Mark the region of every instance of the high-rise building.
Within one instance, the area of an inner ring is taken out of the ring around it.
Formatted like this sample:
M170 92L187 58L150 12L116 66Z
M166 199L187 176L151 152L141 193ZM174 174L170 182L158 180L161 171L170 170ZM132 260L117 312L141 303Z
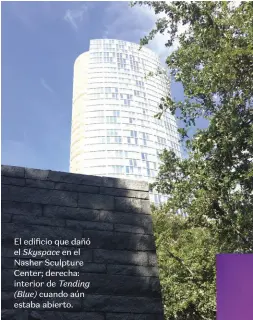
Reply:
M140 49L138 44L118 40L106 39L90 40L90 50L82 54L76 59L74 66L73 99L71 142L70 172L111 177L118 177L153 182L158 172L159 164L158 154L165 148L174 150L177 155L181 156L179 140L176 121L173 115L168 112L159 120L153 116L159 112L158 106L162 97L170 94L169 90L170 86L169 79L161 65L158 56L149 49L145 48ZM154 193L150 199L157 203L165 201L166 197Z

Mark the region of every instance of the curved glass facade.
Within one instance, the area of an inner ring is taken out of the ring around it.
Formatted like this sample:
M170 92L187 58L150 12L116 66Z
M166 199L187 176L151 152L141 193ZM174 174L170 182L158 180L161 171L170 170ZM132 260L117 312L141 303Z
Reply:
M169 112L160 120L153 117L157 112L161 97L169 94L170 82L165 72L157 74L158 69L162 68L157 55L147 48L139 49L139 45L125 41L106 39L90 40L90 50L82 54L76 59L74 67L73 98L70 168L70 172L94 175L116 177L153 182L158 172L159 164L158 153L165 148L174 150L177 155L181 156L179 140L175 118ZM165 201L166 197L158 195L151 195L151 200L157 203ZM155 77L147 75L151 72L156 73Z

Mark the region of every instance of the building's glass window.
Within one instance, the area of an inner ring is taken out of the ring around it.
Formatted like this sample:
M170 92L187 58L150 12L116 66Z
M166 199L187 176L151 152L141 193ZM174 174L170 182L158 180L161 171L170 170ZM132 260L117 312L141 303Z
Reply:
M126 167L126 173L128 174L132 174L133 172L133 167L127 166Z
M118 136L119 134L117 130L112 129L108 129L107 132L107 136Z
M130 135L131 133L131 137L137 137L137 131L135 131L131 130Z
M130 159L129 162L130 167L131 166L135 166L136 168L137 164L137 161L134 159Z
M115 144L116 143L122 143L122 138L120 137L114 137Z
M141 156L142 160L147 160L148 157L146 153L141 153Z
M143 139L147 139L148 141L149 137L147 133L142 133L143 137Z
M108 171L114 173L118 174L123 173L123 171L124 167L119 165L115 165L113 166L108 166Z
M159 144L164 144L165 146L166 143L166 139L161 137L157 136L157 140Z
M120 111L113 111L113 116L118 117L120 116Z
M114 117L107 116L106 118L106 122L109 123L117 123L117 119L118 118Z

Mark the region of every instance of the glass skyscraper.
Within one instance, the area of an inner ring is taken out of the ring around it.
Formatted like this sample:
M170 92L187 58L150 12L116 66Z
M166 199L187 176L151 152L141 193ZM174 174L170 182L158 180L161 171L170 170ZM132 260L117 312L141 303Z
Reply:
M118 40L106 39L90 40L90 50L82 54L77 58L74 65L73 98L71 141L70 172L102 176L126 178L153 182L158 172L159 164L158 154L165 148L174 150L177 155L181 156L179 140L175 117L168 112L160 120L153 117L159 111L158 107L162 97L169 95L170 83L165 71L160 64L158 56L149 49L145 48L140 49L138 44ZM166 201L166 197L156 194L151 194L151 200L157 203ZM150 77L150 72L154 74Z

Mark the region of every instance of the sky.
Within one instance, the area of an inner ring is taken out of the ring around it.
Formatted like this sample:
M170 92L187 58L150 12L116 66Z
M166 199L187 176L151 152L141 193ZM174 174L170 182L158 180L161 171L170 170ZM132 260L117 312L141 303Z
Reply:
M144 6L137 6L132 9L127 1L117 2L110 1L100 2L7 2L1 2L2 26L2 85L1 89L2 141L2 164L69 172L70 141L71 127L72 99L73 65L76 58L83 52L88 51L90 39L109 38L139 43L140 39L152 29L157 18L152 10ZM166 57L174 48L165 48L166 36L159 35L152 42L149 47L160 56L161 62L165 62ZM172 96L177 100L183 99L183 90L181 84L171 83Z

